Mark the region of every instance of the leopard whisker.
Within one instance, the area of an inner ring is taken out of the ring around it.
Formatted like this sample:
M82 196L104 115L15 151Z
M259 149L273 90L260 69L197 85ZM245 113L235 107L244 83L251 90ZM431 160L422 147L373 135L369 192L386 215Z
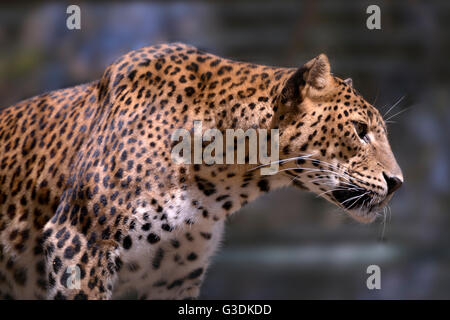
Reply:
M368 191L364 193L363 194L352 197L342 202L341 204L343 204L356 198L356 200L348 207L351 207L362 197L370 193L370 191Z
M322 160L314 159L305 159L308 160L315 161L321 163L329 165L331 169L332 168L337 170L341 169L340 168L328 162ZM358 178L354 177L353 177L344 172L343 174L347 175L349 178L353 179L362 183L366 183L362 180ZM335 174L337 174L337 172L333 171L331 171Z
M325 194L336 191L344 191L351 190L353 189L334 188L336 189L332 189L321 193L316 196L319 197Z
M397 116L410 109L411 109L411 107L407 107L409 108L406 108L398 112L393 115L392 115L387 119L384 121L388 121L393 118Z
M339 181L339 184L343 184L348 186L352 186L356 188L358 188L362 190L363 190L365 189L358 186L357 185L350 182L344 181ZM329 181L334 181L329 177L327 176L329 175L318 175L320 176L316 176L316 178L328 178Z
M389 113L390 112L405 98L405 95L404 95L399 99L398 99L396 103L392 106L383 114L383 118L385 118Z
M247 170L247 172L249 171L253 171L257 169L275 164L282 164L287 163L287 162L296 160L303 159L306 157L309 157L314 154L309 154L304 156L300 156L284 159L282 159L265 164L259 165L253 168Z
M337 187L338 186L342 188L341 190L365 190L356 186L348 185L338 185L328 182L324 179L314 179L312 180L308 180L309 183L313 183L317 185L324 185L333 187Z

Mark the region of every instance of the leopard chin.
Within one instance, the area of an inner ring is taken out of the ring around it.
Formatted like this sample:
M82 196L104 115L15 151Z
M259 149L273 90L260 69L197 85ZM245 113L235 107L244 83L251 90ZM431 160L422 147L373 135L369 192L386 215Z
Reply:
M369 224L376 220L377 215L377 211L355 209L353 210L346 210L347 213L355 220L359 222L365 224Z

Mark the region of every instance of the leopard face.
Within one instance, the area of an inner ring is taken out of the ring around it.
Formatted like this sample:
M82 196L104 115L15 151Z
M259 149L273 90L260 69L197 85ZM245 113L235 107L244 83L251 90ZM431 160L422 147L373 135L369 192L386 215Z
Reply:
M290 77L281 95L280 107L277 111L275 124L281 131L280 144L283 152L281 173L291 178L294 185L311 191L344 209L354 218L361 222L372 222L377 214L388 202L403 182L402 172L393 155L387 136L387 128L378 110L367 102L353 87L351 79L343 80L331 75L329 61L325 55L321 55L307 63Z

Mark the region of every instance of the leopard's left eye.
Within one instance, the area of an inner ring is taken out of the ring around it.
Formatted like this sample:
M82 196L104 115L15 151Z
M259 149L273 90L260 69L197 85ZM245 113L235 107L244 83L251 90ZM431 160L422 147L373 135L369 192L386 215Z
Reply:
M365 123L357 121L352 121L353 124L356 132L358 134L359 138L365 141L365 142L369 142L369 137L367 136L368 132L368 127Z

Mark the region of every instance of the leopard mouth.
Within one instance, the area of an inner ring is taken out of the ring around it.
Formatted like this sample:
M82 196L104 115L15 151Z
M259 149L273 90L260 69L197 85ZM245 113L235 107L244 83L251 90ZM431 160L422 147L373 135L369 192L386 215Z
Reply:
M386 201L375 201L376 197L375 193L369 190L361 188L356 190L336 190L332 192L334 198L338 205L345 209L354 219L363 223L369 223L374 221L377 215L377 213L384 205Z
M389 195L384 197L376 192L367 189L361 186L358 186L351 180L352 187L349 187L349 182L339 183L333 187L336 189L329 194L323 197L345 210L351 217L360 222L365 223L369 223L374 221L379 211L387 204L391 197ZM295 173L288 171L285 172L290 176L295 178L291 180L292 185L304 190L311 191L302 181L295 179L299 176L296 173L303 169L296 169Z
M368 209L370 202L371 204L372 197L371 192L365 189L357 190L336 190L332 192L333 196L338 203L346 209L350 210L358 208L363 208Z

